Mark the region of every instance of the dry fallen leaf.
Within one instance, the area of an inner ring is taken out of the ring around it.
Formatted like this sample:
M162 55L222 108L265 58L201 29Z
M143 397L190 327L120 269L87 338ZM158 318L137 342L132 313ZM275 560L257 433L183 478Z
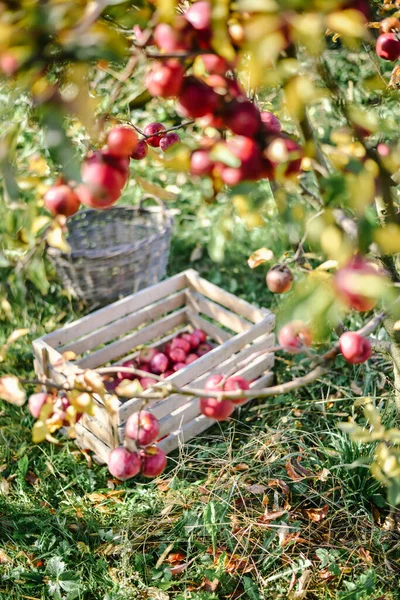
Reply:
M350 385L350 388L352 392L356 395L361 396L363 396L363 391L359 385L354 381L352 381Z
M308 518L310 521L315 522L319 522L325 519L328 513L329 509L328 503L321 508L320 509L314 508L308 509L304 509L303 512Z
M298 589L290 594L289 597L292 600L302 600L306 597L307 593L307 589L311 581L312 570L305 570L302 574L298 582Z
M251 269L253 269L266 262L273 260L274 256L273 252L267 248L261 248L252 253L248 260L248 264Z
M17 406L21 406L25 403L26 399L26 395L25 391L22 387L17 377L12 375L6 375L0 378L0 398L8 402Z
M245 471L249 469L250 468L248 464L244 463L240 463L234 466L233 465L233 470L236 471Z
M11 561L10 560L10 559L6 553L1 549L0 550L0 564L5 564Z
M265 494L263 493L267 490L266 486L258 484L251 484L253 485L249 485L246 489L250 492L257 495L258 494Z
M282 516L287 513L287 509L280 509L282 510L278 510L270 512L266 511L263 515L259 520L258 523L263 523L271 521L276 519Z

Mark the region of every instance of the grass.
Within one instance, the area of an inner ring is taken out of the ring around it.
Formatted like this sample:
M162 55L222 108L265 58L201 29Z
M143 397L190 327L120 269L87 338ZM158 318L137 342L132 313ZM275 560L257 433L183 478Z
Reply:
M227 598L254 600L282 598L320 600L399 600L400 544L399 515L387 507L384 489L371 477L368 467L374 448L351 442L336 426L356 412L352 404L357 393L371 396L389 423L394 417L387 403L391 375L387 364L376 358L366 366L352 367L338 361L330 377L304 390L244 408L229 422L212 428L171 455L167 471L156 482L138 479L121 485L111 479L106 468L93 464L90 455L80 452L71 440L61 439L59 445L32 445L30 431L33 422L26 410L0 403L0 600L142 600L213 600ZM245 264L250 252L267 245L279 258L299 233L294 224L288 240L285 227L286 213L278 215L265 188L254 204L265 219L265 225L249 232L234 214L229 203L203 204L204 184L196 187L185 174L166 173L163 166L153 162L151 171L146 163L135 166L135 173L157 185L180 192L174 206L178 210L169 266L170 275L192 266L211 281L255 304L281 309L265 286L265 267L252 271ZM13 344L0 370L29 376L33 373L31 341L84 313L84 308L65 295L46 264L50 285L43 294L31 283L11 277L9 289L0 281L0 302L8 292L12 304L10 316L0 303L0 346L15 327L30 327L30 334ZM40 145L36 124L27 119L19 138L18 170L30 170L29 159ZM305 363L278 355L275 372L278 380L304 372ZM173 123L171 106L153 103L149 110L138 113L139 118ZM29 102L21 96L4 114L4 123L29 115ZM122 200L128 204L138 200L142 190L132 181ZM360 73L355 61L339 63L341 77ZM7 234L10 216L1 211L0 233ZM98 94L110 84L104 75L97 83ZM221 261L212 262L209 252ZM33 189L23 193L33 198Z

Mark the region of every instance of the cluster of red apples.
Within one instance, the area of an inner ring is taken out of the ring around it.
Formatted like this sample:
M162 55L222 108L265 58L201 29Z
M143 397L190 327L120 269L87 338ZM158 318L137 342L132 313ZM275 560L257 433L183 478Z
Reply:
M215 53L211 46L212 31L211 14L211 3L201 0L196 2L182 15L177 16L172 24L161 23L156 26L153 34L145 45L156 45L162 54L187 53L183 58L168 58L155 60L146 77L146 87L153 96L165 98L177 97L179 113L185 117L195 119L200 126L210 126L219 130L229 129L234 135L227 140L203 138L198 149L193 152L191 158L191 173L198 176L209 175L231 186L246 180L273 179L279 171L285 177L299 174L303 150L294 140L282 133L279 120L271 112L261 112L255 104L248 99L240 84L233 76L233 64ZM227 163L213 158L213 149L216 143L225 147L233 159ZM198 52L197 61L201 62L204 76L200 77L191 72L193 57ZM142 35L141 30L136 30L139 43Z
M382 59L393 62L399 59L400 55L400 21L394 17L389 17L381 21L379 30L380 34L377 40L376 47L377 55Z
M379 271L376 266L361 255L357 255L351 259L349 263L337 271L333 283L337 295L347 308L363 312L370 311L376 305L377 299L365 292L367 285L359 285L364 278L370 278L371 285L376 282L376 278L384 277L383 273ZM296 320L285 325L278 334L278 340L283 349L292 354L300 353L309 347L312 341L312 333L309 327L301 321ZM352 364L360 364L369 359L372 353L372 348L369 340L356 332L346 332L339 338L339 349L346 361ZM267 282L271 290L271 286L268 282L268 276L273 272L273 278L271 282L274 292L278 286L284 292L291 288L293 277L289 269L279 265L267 273Z
M44 197L44 204L49 211L56 215L71 216L77 212L81 204L96 209L106 209L113 205L119 198L129 178L129 159L138 160L144 159L148 152L148 146L159 147L165 152L173 145L181 140L175 132L168 132L162 123L149 123L143 130L144 137L140 140L138 135L132 127L119 126L112 128L108 134L106 147L87 156L83 162L81 169L82 183L75 185L71 183L66 183L62 180L48 190Z
M111 392L123 380L129 379L131 380L138 379L141 385L144 390L154 386L158 380L151 376L153 375L161 376L164 379L195 361L200 357L212 350L213 346L208 342L206 333L200 329L196 329L191 333L187 332L178 335L165 345L162 351L155 348L146 348L142 350L136 358L123 362L115 380L106 382L107 387ZM149 375L139 377L135 374L124 371L123 367L139 370Z

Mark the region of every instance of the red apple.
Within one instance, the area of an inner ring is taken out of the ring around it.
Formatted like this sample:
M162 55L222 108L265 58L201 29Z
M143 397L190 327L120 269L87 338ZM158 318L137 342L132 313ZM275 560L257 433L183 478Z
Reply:
M372 349L371 344L368 339L355 332L347 332L342 334L339 340L340 351L348 362L352 364L359 364L364 362L370 358L372 354Z
M224 385L224 391L235 391L240 389L245 390L249 390L250 386L249 382L241 376L234 376L227 378L227 379ZM240 397L242 398L231 399L231 402L236 405L239 405L247 401L247 397Z
M171 132L167 134L160 140L159 148L164 152L168 151L169 148L174 145L181 142L180 136L174 132Z
M80 204L80 200L72 188L65 184L59 184L51 187L46 193L44 197L44 204L47 209L55 215L63 215L67 217L71 216L79 210Z
M131 415L128 419L126 423L125 435L136 442L138 446L147 446L151 444L159 437L160 429L158 420L153 414L146 410L142 410Z
M201 343L197 349L197 355L200 357L211 351L213 348L213 346L211 344L207 343Z
M126 182L127 177L117 165L110 164L110 161L101 154L97 154L86 159L82 165L82 178L84 185L78 185L76 189L76 193L80 201L84 204L93 208L101 209L107 208L116 202L120 196L123 188Z
M184 79L179 96L178 106L181 113L185 116L195 118L199 118L214 112L217 107L218 101L218 97L214 90L203 81L193 76L189 76Z
M181 348L172 348L169 352L169 357L173 363L185 363L186 359L186 352Z
M280 331L278 335L278 341L284 350L292 354L298 354L306 347L310 346L312 340L312 336L309 327L301 321L295 320L285 325Z
M159 475L165 470L167 463L167 458L165 453L159 447L154 446L143 449L140 454L142 464L141 472L143 476L150 478L155 477Z
M48 393L38 393L32 394L29 398L28 403L28 407L29 411L34 418L38 419L42 408L46 402L48 397Z
M153 122L145 126L143 131L146 136L151 136L146 139L147 144L153 147L159 147L163 134L162 132L166 130L166 127L162 124L157 122ZM155 135L159 133L161 135Z
M174 374L174 371L172 369L168 369L168 370L164 372L161 376L161 378L162 376L164 380L165 379L170 376Z
M201 342L199 335L187 333L183 333L181 336L182 339L188 341L192 350L195 350Z
M159 351L155 348L152 348L148 347L150 348L145 348L140 351L138 356L138 360L140 364L145 364L150 365L152 360Z
M182 86L185 70L181 63L178 60L170 59L163 62L159 61L155 62L147 76L145 82L147 88L151 96L167 98L174 97L178 95Z
M197 1L191 5L184 15L187 20L197 32L197 36L196 39L201 49L208 49L210 44L211 38L211 6L209 2L200 0L202 1Z
M233 136L226 144L228 150L241 161L240 167L234 168L224 166L221 175L223 180L229 185L234 185L239 182L246 179L253 180L258 179L262 173L264 168L262 151L256 142L251 138L243 136Z
M234 133L240 136L246 136L250 137L255 135L259 130L261 126L261 121L260 112L256 106L253 103L246 99L237 99L228 106L224 118L225 125Z
M292 273L289 268L285 265L280 264L272 267L268 272L266 278L266 282L268 287L271 292L280 294L288 292L291 289L293 281L293 277Z
M123 481L133 477L139 473L141 468L141 461L138 452L132 452L121 446L111 451L108 458L108 467L111 475Z
M158 384L157 380L151 377L143 377L140 379L140 383L143 389L144 390L145 390L149 388L154 387L157 382Z
M138 136L134 129L130 127L119 126L114 128L108 133L107 142L107 146L110 153L116 156L129 157L135 150L138 144Z
M188 50L194 45L197 35L195 30L185 17L181 15L175 17L173 24L159 23L154 30L154 41L159 48L167 53L183 50Z
M137 379L138 376L132 373L127 372L122 369L122 370L117 373L117 378L120 380L125 380L123 379L132 380ZM133 368L137 368L137 366L136 361L134 359L123 362L121 366L126 367Z
M213 171L214 163L211 159L208 150L196 150L191 154L190 163L190 171L192 175L196 175L200 176L209 174Z
M179 348L180 348L187 354L189 353L191 349L191 345L189 341L186 339L182 337L183 338L176 338L172 340L171 344L170 349Z
M140 140L135 150L133 151L131 155L131 159L136 160L141 160L145 158L147 156L148 152L148 146L145 140Z
M222 57L215 54L204 54L200 56L205 68L209 73L213 74L224 75L228 69L229 66L225 58Z
M176 362L173 367L173 371L176 372L181 369L187 366L186 363L187 362Z
M212 375L206 380L204 388L205 390L216 391L222 391L223 388L222 383L225 377L221 374L215 374L213 375Z
M368 290L371 289L371 281L365 280L363 283L363 278L371 278L375 277L377 282L382 275L373 265L370 261L360 255L358 255L351 260L347 265L338 270L334 278L334 286L339 296L347 306L361 312L369 311L376 305L377 299L368 295Z
M164 354L160 352L159 352L155 354L151 360L150 365L152 372L156 374L160 374L164 372L168 369L169 362L168 357Z
M207 335L203 330L199 329L194 329L192 333L192 335L194 335L198 337L200 341L200 343L206 342L207 338Z
M281 125L279 119L272 113L268 111L262 111L260 117L261 115L261 120L264 126L264 128L268 134L274 134L278 135L281 131Z
M186 360L186 365L190 364L198 359L198 355L193 353L191 353L187 355Z
M12 54L8 52L4 52L0 54L0 73L4 74L4 75L9 77L13 75L18 69L20 65L18 59Z
M235 408L235 404L229 400L219 400L215 398L200 398L200 412L204 415L209 418L215 419L217 421L222 421L226 420L230 417L233 412Z
M400 56L400 41L398 35L395 33L388 32L380 35L377 40L376 47L376 52L379 57L385 60L395 62Z

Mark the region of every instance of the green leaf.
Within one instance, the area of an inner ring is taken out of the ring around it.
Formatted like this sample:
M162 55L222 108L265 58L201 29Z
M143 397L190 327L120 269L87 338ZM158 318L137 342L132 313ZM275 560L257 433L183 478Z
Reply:
M66 134L64 126L65 115L61 108L57 106L47 104L41 111L41 118L45 134L45 140L46 146L53 160L59 164L66 178L75 181L81 181L80 168L80 162L74 146L71 140Z
M34 258L29 265L27 272L27 277L43 295L47 294L50 286L49 282L48 282L44 263L43 259L39 258Z

